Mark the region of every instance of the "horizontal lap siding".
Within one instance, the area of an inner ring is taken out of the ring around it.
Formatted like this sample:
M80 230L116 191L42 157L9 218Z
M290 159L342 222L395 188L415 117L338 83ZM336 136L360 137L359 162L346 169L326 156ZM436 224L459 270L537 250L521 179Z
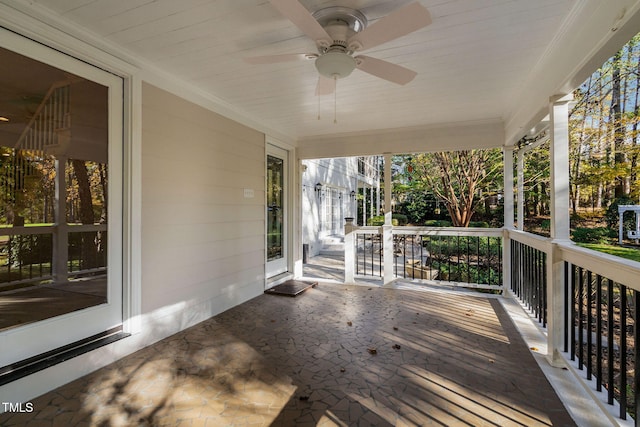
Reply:
M178 303L203 302L220 298L230 307L262 292L264 280L264 255L265 135L145 83L143 90L142 138L142 306L145 313ZM244 189L254 189L255 198L244 198Z

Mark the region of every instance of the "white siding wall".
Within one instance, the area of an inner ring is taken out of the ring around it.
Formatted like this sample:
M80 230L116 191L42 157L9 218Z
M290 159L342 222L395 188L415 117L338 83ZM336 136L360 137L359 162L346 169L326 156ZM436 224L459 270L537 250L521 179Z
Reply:
M211 315L258 295L264 290L264 246L265 142L264 135L145 83L143 90L142 130L142 314L179 304L183 306L210 302ZM255 197L244 198L244 189L253 189Z
M330 197L330 193L326 190L330 188L338 189L343 193L342 206L343 216L356 216L356 202L349 197L352 190L357 191L357 158L333 158L326 159L303 160L303 164L307 167L302 176L303 191L302 196L303 210L302 214L303 228L303 243L309 245L309 256L316 256L322 250L322 238L329 233L322 230L321 224L323 217L323 198ZM325 191L321 199L315 192L316 183L321 183ZM340 222L344 225L343 217Z

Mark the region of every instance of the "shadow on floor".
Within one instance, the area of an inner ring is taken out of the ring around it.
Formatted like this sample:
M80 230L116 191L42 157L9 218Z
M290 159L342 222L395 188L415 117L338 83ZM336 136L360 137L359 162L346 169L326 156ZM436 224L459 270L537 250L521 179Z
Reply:
M134 425L173 426L183 425L330 426L334 425L547 426L575 426L501 306L495 299L442 292L400 290L375 287L321 284L295 298L263 295L139 351L85 377L35 399L33 414L0 414L0 426L52 425Z

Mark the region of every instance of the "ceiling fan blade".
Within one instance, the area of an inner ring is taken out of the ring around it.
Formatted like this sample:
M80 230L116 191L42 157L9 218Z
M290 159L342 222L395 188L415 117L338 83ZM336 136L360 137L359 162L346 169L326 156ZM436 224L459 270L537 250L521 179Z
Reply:
M336 79L331 79L320 75L318 81L316 88L316 93L315 91L316 96L327 95L335 92L336 83Z
M361 55L355 58L357 63L356 68L375 76L401 85L404 85L412 81L417 74L416 72L405 67L372 57Z
M297 0L269 0L272 5L285 17L289 19L293 23L309 37L316 42L316 44L327 48L333 42L332 38L305 7Z
M398 38L420 29L432 23L430 12L418 2L414 2L398 9L369 26L349 39L348 43L349 47L355 50L368 49Z
M269 64L285 62L293 61L298 60L309 60L317 58L318 54L282 54L278 55L270 55L264 56L248 57L244 58L244 61L250 64Z

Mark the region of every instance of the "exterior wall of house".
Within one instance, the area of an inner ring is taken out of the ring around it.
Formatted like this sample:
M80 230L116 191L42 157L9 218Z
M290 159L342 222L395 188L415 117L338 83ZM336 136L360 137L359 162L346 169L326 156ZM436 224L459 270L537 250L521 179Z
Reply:
M124 356L261 294L265 287L265 135L150 84L141 82L141 139L132 143L141 147L139 162L132 158L134 175L139 174L141 201L140 219L140 271L141 281L137 290L125 291L128 299L140 297L140 312L125 322L135 324L131 336L0 387L0 400L5 401L27 401L43 393L115 361ZM252 189L255 197L244 197L244 189Z
M265 272L264 235L265 229L264 199L265 189L265 138L263 134L182 99L149 84L143 84L142 98L142 314L180 304L181 309L191 306L201 306L205 318L260 294L264 290ZM244 189L253 189L254 197L244 198Z
M367 188L367 197L372 204L376 205L380 202L377 193L379 186L377 170L373 170L374 174L361 172L358 167L358 157L343 157L306 160L302 161L303 168L302 179L302 208L303 244L308 246L308 256L314 256L319 254L324 246L331 245L333 237L338 239L344 236L344 217L357 217L358 211L357 203L363 203L355 196L361 188ZM367 216L371 216L374 212L366 212Z

